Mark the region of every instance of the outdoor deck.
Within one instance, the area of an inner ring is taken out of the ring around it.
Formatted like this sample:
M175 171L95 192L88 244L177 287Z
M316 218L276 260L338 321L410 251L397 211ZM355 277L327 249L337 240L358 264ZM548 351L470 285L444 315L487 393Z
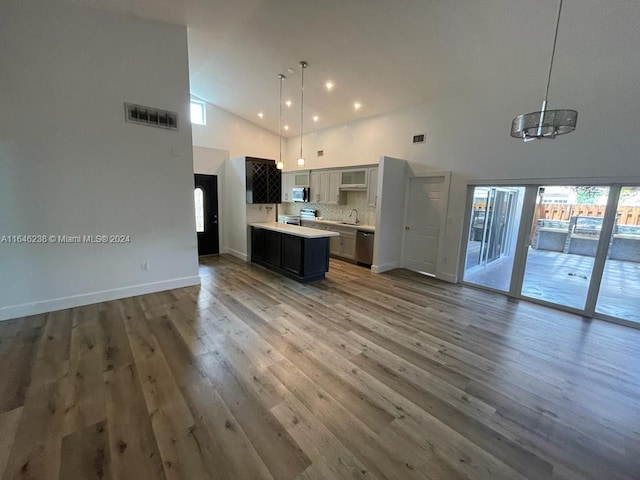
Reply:
M527 267L523 284L522 294L528 297L581 309L584 307L594 259L593 257L549 251L538 250L529 248ZM596 309L599 313L640 323L640 263L608 259L606 265L599 297L601 302ZM468 270L464 277L464 281L504 291L508 290L513 261L512 257L504 257L484 267L469 268L476 262L481 242L470 242L465 265Z

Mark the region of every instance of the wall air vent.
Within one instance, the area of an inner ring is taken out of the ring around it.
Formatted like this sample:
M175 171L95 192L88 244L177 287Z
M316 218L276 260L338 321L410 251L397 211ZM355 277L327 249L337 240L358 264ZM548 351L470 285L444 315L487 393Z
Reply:
M318 150L317 153L317 157L322 157L324 155L324 151L322 150Z
M426 134L418 134L413 136L412 141L413 144L424 143L425 143Z
M178 115L177 113L150 107L127 103L124 104L125 112L125 119L127 122L168 129L178 130Z

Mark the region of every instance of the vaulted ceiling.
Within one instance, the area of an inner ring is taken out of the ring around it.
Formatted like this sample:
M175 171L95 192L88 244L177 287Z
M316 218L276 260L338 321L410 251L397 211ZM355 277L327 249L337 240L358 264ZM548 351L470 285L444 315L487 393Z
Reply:
M291 126L285 137L300 133L300 60L310 63L305 72L305 132L312 131L449 96L464 96L467 90L498 89L522 96L526 111L537 110L544 93L559 0L305 0L65 0L69 3L188 27L191 94L277 133L279 126L278 111L279 73L285 74L284 97L292 101L291 108L284 107L284 123ZM584 70L585 75L602 75L603 81L618 70L630 75L626 82L638 82L632 73L640 71L640 27L640 2L633 0L565 0L550 95L553 104L554 86ZM336 85L330 92L324 86L329 79ZM363 106L356 112L354 101ZM518 105L513 114L523 113ZM572 108L569 104L554 108Z

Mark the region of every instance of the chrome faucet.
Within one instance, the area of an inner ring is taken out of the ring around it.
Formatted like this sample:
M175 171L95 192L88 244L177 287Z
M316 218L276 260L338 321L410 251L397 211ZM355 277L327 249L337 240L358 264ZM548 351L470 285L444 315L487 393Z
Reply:
M355 211L355 224L359 223L358 216L358 214L357 209L352 209L349 215L349 217L350 219Z

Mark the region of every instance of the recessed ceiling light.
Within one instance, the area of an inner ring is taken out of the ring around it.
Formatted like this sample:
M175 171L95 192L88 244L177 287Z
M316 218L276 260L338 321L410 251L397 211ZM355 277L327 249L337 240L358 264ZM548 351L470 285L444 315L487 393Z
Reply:
M362 106L359 102L355 102L354 104L354 108L355 110L359 110Z
M287 107L291 107L292 103L292 101L291 100L287 100L285 103Z
M327 81L325 84L326 87L328 91L331 91L334 86L334 83L331 81Z
M258 115L258 117L262 118L260 119L264 118L264 114L263 112L259 112Z
M288 131L289 130L289 126L288 125L284 125L283 129Z
M317 115L315 115L312 117L314 122L318 122L319 118L319 116Z
M289 73L295 73L295 69L292 67L290 67L287 69Z

